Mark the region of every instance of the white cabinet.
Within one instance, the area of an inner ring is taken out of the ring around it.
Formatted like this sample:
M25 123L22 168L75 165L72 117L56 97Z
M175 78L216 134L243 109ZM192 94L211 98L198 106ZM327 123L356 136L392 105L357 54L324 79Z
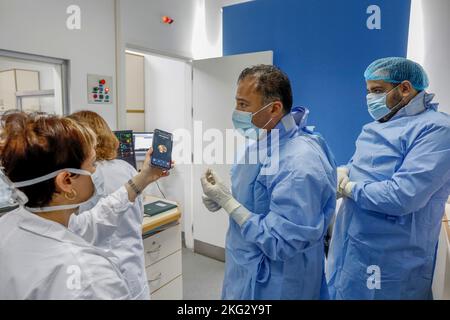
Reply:
M182 277L180 274L180 276L168 283L163 287L159 289L159 290L152 294L152 299L155 300L181 300L183 299L182 294L183 290Z
M175 300L182 299L182 262L181 229L180 224L176 224L162 231L144 239L145 262L147 277L149 284L152 300L158 300L162 299L167 300Z
M154 235L144 239L145 259L146 266L149 266L180 250L181 250L181 230L179 224L175 226Z
M151 293L155 292L173 280L182 275L181 254L181 250L172 254L158 262L146 268L147 277Z

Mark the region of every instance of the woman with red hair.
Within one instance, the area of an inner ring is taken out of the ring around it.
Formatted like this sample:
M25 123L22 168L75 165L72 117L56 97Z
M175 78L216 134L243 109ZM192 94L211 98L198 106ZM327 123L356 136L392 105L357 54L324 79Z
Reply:
M94 247L79 236L68 230L69 218L77 212L79 206L88 202L93 196L96 190L95 147L97 143L95 133L71 119L42 114L28 114L17 112L2 116L0 126L0 155L2 171L28 199L27 203L0 217L0 299L133 299L128 283L116 263L116 257L112 254ZM168 172L150 166L151 149L147 155L142 171L110 195L103 198L90 210L94 212L90 217L104 216L115 220L131 206L144 188L161 177L168 176Z

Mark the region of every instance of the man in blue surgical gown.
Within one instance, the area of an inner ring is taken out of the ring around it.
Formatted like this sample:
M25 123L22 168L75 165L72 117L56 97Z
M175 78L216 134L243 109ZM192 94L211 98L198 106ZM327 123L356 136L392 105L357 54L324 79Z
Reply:
M373 62L365 72L368 92L367 101L369 112L375 121L365 125L356 143L356 151L348 165L338 169L338 192L344 198L336 219L327 268L330 296L337 299L430 299L436 250L446 201L450 192L450 116L437 111L437 104L432 103L433 95L424 91L428 86L428 77L420 65L404 58L385 58Z
M239 79L236 99L237 105L233 115L234 127L256 142L248 145L240 161L232 167L232 194L213 170L208 170L202 180L205 206L213 212L222 208L231 215L226 241L226 262L222 298L227 299L317 299L328 296L324 270L324 236L335 209L336 195L336 169L332 155L323 139L304 128L304 110L292 110L292 96L290 82L285 74L273 66L261 65L244 70ZM259 160L252 162L246 160L255 159L259 154Z

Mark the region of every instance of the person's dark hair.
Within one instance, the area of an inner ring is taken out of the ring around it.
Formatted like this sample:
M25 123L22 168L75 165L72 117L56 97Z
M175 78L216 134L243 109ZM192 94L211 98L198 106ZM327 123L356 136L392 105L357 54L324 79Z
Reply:
M239 76L238 83L243 80L250 77L257 79L257 90L262 95L264 104L267 104L278 100L282 102L285 113L290 113L293 103L292 90L290 81L287 75L277 67L270 65L257 65L255 66L244 69Z
M4 171L11 181L18 182L33 179L50 173L60 169L71 168L79 169L84 161L89 157L96 143L95 134L89 129L83 127L74 120L58 116L39 113L29 114L21 112L9 112L2 116L0 122L0 161ZM54 179L31 186L20 188L28 198L27 206L34 207L41 207L49 204L56 190Z

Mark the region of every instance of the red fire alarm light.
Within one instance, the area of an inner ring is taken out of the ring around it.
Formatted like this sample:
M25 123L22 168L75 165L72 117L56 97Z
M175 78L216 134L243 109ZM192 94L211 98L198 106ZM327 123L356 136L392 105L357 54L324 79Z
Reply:
M163 16L162 18L162 22L165 24L171 24L175 21L173 19L168 16Z

